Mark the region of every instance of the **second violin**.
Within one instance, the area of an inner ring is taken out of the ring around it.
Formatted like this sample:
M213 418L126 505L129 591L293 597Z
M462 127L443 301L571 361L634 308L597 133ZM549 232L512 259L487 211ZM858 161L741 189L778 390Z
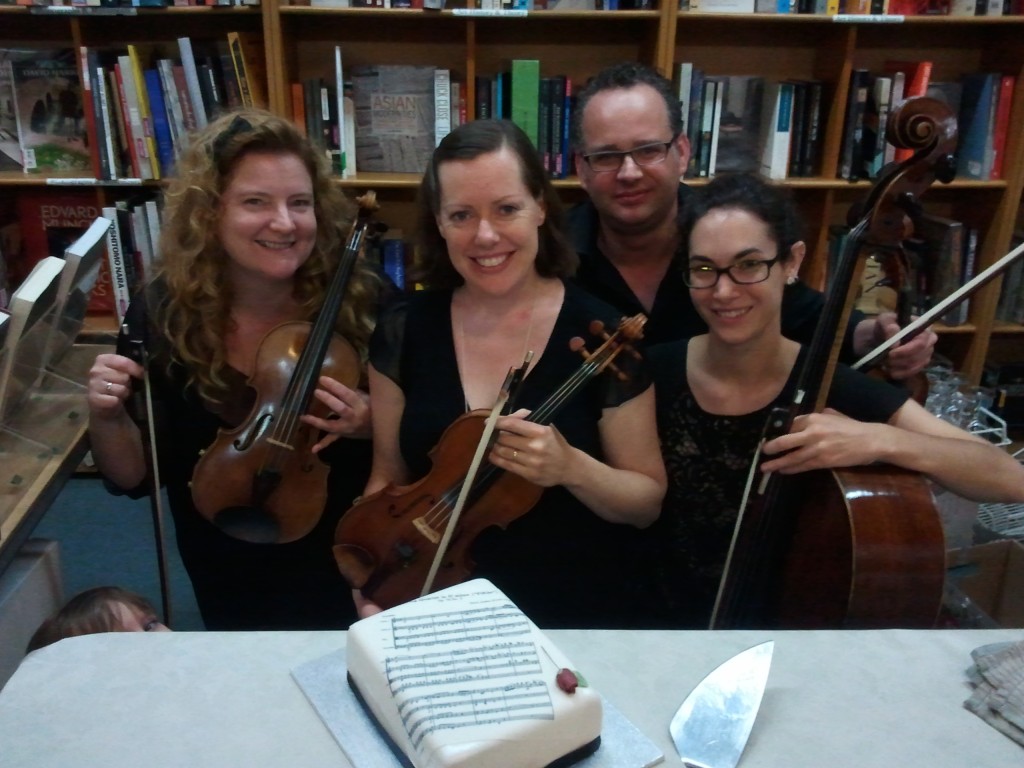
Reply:
M486 412L477 411L466 414L450 425L430 455L434 467L428 475L410 486L389 486L359 501L341 518L336 531L334 551L337 566L348 582L381 607L389 607L419 596L465 480L470 463L485 430ZM503 528L532 509L545 489L485 462L473 480L464 508L433 584L435 590L469 579L475 565L469 551L481 531L494 526ZM574 339L573 348L585 355L585 361L544 403L532 411L527 420L548 425L575 394L594 377L612 365L613 360L626 349L635 354L628 343L639 339L646 317L639 315L623 321L614 335L604 334L601 322L592 323L591 333L604 336L605 342L591 354L584 349L582 339Z

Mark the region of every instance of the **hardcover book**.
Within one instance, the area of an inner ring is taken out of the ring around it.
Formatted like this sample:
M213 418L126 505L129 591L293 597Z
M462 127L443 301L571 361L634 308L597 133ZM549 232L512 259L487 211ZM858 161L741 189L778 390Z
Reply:
M788 172L791 140L794 83L769 81L765 87L762 112L761 155L761 174L770 179L777 180L786 178Z
M971 73L964 76L958 125L957 176L964 179L988 180L992 165L993 136L999 85L1001 77L998 73Z
M434 66L374 65L353 67L352 76L355 117L356 162L360 172L399 172L420 174L426 168L434 148Z
M42 374L48 361L46 356L56 317L55 312L61 272L66 263L60 257L48 256L37 264L22 284L13 292L8 310L10 314L9 327L5 341L3 366L0 370L0 423L6 423Z
M32 57L10 61L15 97L14 101L24 168L25 172L70 171L92 172L92 164L87 144L81 88L75 53L72 49L39 51Z
M62 271L57 297L56 317L47 358L50 364L59 361L75 342L83 327L90 297L97 281L104 259L104 247L106 233L111 221L99 216L81 236L66 249L63 256L66 265Z
M756 172L760 166L760 134L764 79L759 76L728 76L723 78L719 87L724 89L715 167L716 172Z
M101 213L93 193L82 190L65 190L61 191L33 189L20 193L17 202L18 219L20 224L21 251L16 262L11 264L13 285L24 279L34 265L48 256L62 256L69 246L86 232L92 223ZM88 309L92 313L109 313L113 307L109 289L109 275L104 271L101 275L91 297Z
M23 161L19 139L17 116L14 106L14 88L10 57L14 52L0 49L0 171L23 171Z

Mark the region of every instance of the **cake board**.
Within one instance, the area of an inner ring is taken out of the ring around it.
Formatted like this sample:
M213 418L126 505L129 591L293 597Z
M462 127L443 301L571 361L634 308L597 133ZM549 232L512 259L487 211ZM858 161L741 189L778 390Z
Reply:
M338 650L292 669L292 676L355 768L401 768L401 764L379 731L372 717L360 704L348 684L345 649ZM661 750L602 696L603 718L600 749L574 764L579 768L650 768L663 762L664 756Z

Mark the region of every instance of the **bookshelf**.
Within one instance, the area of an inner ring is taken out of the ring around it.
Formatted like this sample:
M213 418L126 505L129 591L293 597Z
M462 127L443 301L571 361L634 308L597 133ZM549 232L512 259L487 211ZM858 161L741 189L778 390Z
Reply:
M715 75L756 73L771 78L815 78L826 83L822 164L814 177L787 180L805 214L811 257L805 263L804 278L813 285L822 283L829 226L844 222L848 207L868 190L869 183L836 179L849 75L856 66L879 72L885 59L928 59L934 63L933 80L952 80L969 71L999 71L1017 76L1003 180L955 182L932 187L925 198L927 208L980 229L979 271L1008 251L1024 190L1024 48L1019 43L1024 30L1024 16L988 17L908 17L902 20L804 15L690 13L664 2L652 10L610 11L539 11L517 16L483 15L465 11L460 0L442 11L294 6L283 0L264 0L260 7L198 7L155 9L120 9L125 15L47 12L22 7L0 6L0 44L95 45L171 41L178 36L215 40L233 29L262 32L266 56L269 107L279 114L291 116L290 83L309 77L333 77L333 46L342 45L345 69L360 64L428 64L449 69L465 85L470 115L475 103L474 76L498 71L513 58L538 58L542 75L568 74L577 88L599 67L625 59L642 60L671 77L676 63L687 60ZM1024 327L994 322L999 282L983 289L972 298L969 324L940 330L939 350L974 382L979 381L990 349L1024 358ZM353 195L372 187L383 203L380 219L411 234L417 174L364 174L339 182ZM58 178L0 174L0 207L27 185L59 183ZM102 205L124 191L116 181L92 187ZM583 195L572 177L555 182L569 204Z

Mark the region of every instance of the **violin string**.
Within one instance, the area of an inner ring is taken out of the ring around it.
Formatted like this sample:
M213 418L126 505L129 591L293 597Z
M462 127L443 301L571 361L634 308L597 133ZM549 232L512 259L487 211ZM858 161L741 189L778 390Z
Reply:
M307 339L281 402L281 409L273 428L273 437L265 464L271 469L280 471L293 452L282 448L293 444L295 434L303 425L300 418L307 410L336 324L328 320L336 317L340 307L343 289L351 274L361 246L367 222L357 222L349 242L344 250L320 311L325 322L313 322Z
M544 424L549 423L554 416L585 382L598 373L603 362L603 355L596 353L589 358L543 403L525 419L530 422ZM424 515L425 521L433 528L446 522L451 513L461 485L455 484L447 489ZM470 499L475 500L495 479L502 470L492 464L489 464L478 473L472 489Z

